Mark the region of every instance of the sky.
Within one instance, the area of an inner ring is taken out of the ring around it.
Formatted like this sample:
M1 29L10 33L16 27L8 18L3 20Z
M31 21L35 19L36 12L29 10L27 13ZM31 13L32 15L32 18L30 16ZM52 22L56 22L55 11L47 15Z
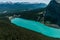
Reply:
M9 1L14 2L25 2L36 3L45 3L47 4L51 1L49 0L12 0L14 1L10 0L0 0L0 2L11 2Z

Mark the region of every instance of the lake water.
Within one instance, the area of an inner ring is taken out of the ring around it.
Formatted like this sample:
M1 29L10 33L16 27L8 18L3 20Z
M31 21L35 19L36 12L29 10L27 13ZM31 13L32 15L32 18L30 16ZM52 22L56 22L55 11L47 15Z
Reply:
M40 23L40 22L33 21L20 18L13 18L15 19L11 19L11 23L16 24L18 26L31 30L35 31L39 33L43 33L42 34L47 36L56 38L60 38L60 29L58 29L46 26L45 25Z

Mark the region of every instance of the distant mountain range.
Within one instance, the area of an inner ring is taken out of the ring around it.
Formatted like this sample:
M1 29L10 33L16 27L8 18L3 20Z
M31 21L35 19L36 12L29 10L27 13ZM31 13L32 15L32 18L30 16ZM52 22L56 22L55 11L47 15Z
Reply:
M20 3L16 2L18 3L7 2L5 3L0 3L0 14L3 13L14 13L23 11L32 10L40 8L45 8L47 5L43 3L32 3L22 2Z

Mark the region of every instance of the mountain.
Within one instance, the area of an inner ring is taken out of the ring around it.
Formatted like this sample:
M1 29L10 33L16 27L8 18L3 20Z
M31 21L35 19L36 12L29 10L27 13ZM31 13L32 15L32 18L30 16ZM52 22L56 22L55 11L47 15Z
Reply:
M45 20L51 21L52 23L60 25L60 3L56 2L58 1L52 0L49 5L48 5L46 9Z
M18 3L7 2L5 3L0 3L0 14L3 13L14 13L24 11L36 9L41 8L45 8L46 6L46 4L42 3L32 3L22 2L20 3L16 2Z

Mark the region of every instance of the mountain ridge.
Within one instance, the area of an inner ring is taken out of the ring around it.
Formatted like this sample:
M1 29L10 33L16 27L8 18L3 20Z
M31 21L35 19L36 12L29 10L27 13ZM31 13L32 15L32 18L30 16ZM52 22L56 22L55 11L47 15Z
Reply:
M18 12L27 10L31 10L39 8L43 8L46 7L46 4L42 3L37 4L39 3L33 4L25 3L27 4L23 3L1 3L0 6L0 13L5 12L3 11L12 12Z

